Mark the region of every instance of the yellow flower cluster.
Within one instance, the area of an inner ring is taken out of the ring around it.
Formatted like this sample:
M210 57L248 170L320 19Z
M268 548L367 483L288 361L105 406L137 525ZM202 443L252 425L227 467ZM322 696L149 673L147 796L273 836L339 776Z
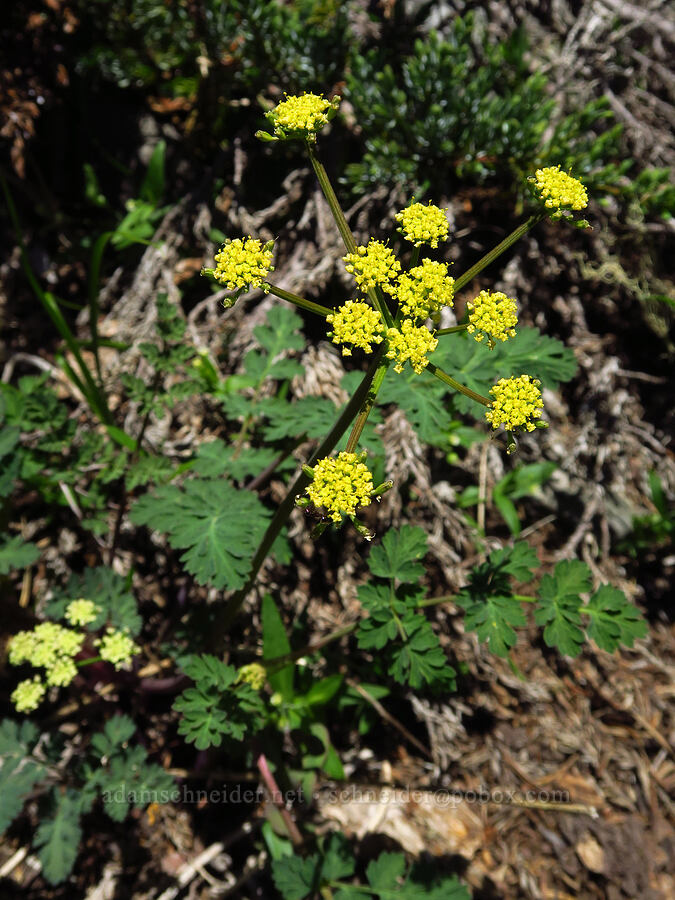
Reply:
M18 712L26 712L37 708L46 690L46 686L66 686L76 677L77 669L73 659L80 651L86 636L53 622L45 622L38 625L31 631L22 631L11 637L8 648L8 658L11 665L20 665L26 662L37 668L44 668L46 685L39 676L21 682L12 694L12 700Z
M328 111L337 107L321 95L306 93L302 95L286 95L286 100L281 102L266 115L274 125L274 130L277 137L284 137L286 131L302 131L312 133L321 129L329 120Z
M329 334L334 344L351 344L362 349L367 353L372 353L372 345L380 343L383 339L382 335L383 325L380 314L365 302L352 300L346 302L335 312L326 317L327 322L331 324L333 329ZM349 347L343 346L342 351L342 356L350 356L352 351Z
M34 711L39 705L43 698L46 691L44 684L39 676L35 676L31 679L27 679L19 683L11 695L11 701L15 707L17 712L24 713Z
M537 425L531 420L540 418L543 404L539 387L541 382L526 375L501 379L489 391L494 397L490 410L484 415L496 430L501 424L509 431L522 427L529 431L533 431Z
M503 292L493 292L481 291L475 299L467 304L469 312L469 323L466 330L470 333L475 333L475 340L480 342L486 337L489 348L493 349L497 340L504 341L516 335L515 328L518 322L516 299L508 298Z
M216 268L212 270L214 278L231 290L237 290L248 287L266 289L264 281L270 271L274 268L271 264L273 254L271 241L263 246L260 240L247 237L242 240L240 238L227 242L215 256Z
M126 632L114 629L113 627L108 627L105 635L94 642L98 648L99 654L103 660L111 663L116 670L123 668L125 664L129 663L134 655L140 652L140 648L138 646Z
M560 170L560 165L538 169L535 174L534 185L540 198L547 208L555 210L563 209L578 210L584 209L588 203L588 197L586 189L580 181Z
M39 623L32 631L22 631L13 636L9 644L9 661L11 665L19 665L27 661L34 666L49 669L63 657L74 657L80 650L84 641L84 635L53 622Z
M364 291L379 285L381 289L391 295L395 295L396 288L394 282L401 269L400 264L393 253L383 242L371 239L368 246L359 246L355 253L351 253L343 258L346 264L346 270L355 277L358 286Z
M94 621L98 616L100 612L100 608L91 600L80 598L70 602L66 608L65 617L71 625L78 626L84 626Z
M439 340L424 326L416 327L410 319L405 319L398 328L388 328L387 335L389 349L386 355L387 359L396 359L395 371L400 373L403 369L406 360L410 362L415 373L420 374L429 362L426 355L436 349Z
M397 213L395 217L401 226L398 230L407 241L413 243L415 247L419 247L423 244L429 244L433 248L437 248L440 240L447 240L449 229L446 211L430 203L426 206L421 203L413 203L407 208Z
M259 691L263 688L266 682L267 676L266 670L264 666L258 663L252 663L241 666L238 672L237 681L250 684L254 690Z
M454 288L454 279L447 274L449 268L446 264L424 259L420 265L399 276L396 295L399 302L399 308L404 314L414 318L427 318L443 306L453 306Z
M371 474L367 467L356 454L343 451L336 457L328 457L318 461L313 470L313 480L306 490L312 503L317 507L324 506L333 522L340 523L343 515L354 515L358 506L367 507L371 501L371 493L374 488Z

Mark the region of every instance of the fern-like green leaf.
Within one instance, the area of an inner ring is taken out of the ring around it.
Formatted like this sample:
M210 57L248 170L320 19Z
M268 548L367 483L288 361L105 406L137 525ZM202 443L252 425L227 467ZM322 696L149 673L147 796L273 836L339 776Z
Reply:
M35 562L40 557L40 549L33 543L25 542L21 536L17 535L4 540L0 545L0 575L7 575L10 571L24 568Z
M602 585L582 608L582 612L591 618L587 626L587 635L606 651L613 652L621 645L632 647L636 639L645 637L648 629L638 609L628 600L623 592L609 585Z
M109 757L122 750L137 728L132 719L124 715L113 715L106 723L103 731L92 736L91 745L100 757Z
M378 402L384 404L394 404L403 411L408 421L423 442L442 447L447 446L448 434L455 417L451 408L443 398L448 389L435 377L421 377L410 370L402 373L394 373L386 378L378 395Z
M0 834L6 829L20 812L26 799L38 782L46 777L47 771L42 763L32 758L31 754L38 737L38 731L32 723L27 721L20 724L10 719L4 719L0 724L0 818Z
M457 601L465 610L465 629L476 631L480 640L487 641L490 651L501 657L506 657L510 649L515 645L517 637L514 628L524 626L527 621L519 603L513 596L496 594L476 598L465 588L457 597Z
M236 590L244 585L250 568L250 561L266 528L269 513L252 492L237 489L223 480L192 479L182 488L172 485L166 485L138 500L131 512L132 521L166 533L170 546L184 551L181 558L187 569L200 584L210 584L217 588Z
M284 900L302 900L312 894L318 882L321 862L319 855L312 855L305 858L296 855L283 857L272 861L272 876L276 887Z
M249 477L257 475L269 466L278 455L278 451L270 448L253 448L243 447L238 452L234 445L229 445L219 439L203 443L199 446L196 458L192 464L191 471L205 478L217 478L224 475L236 482L240 482Z
M381 543L372 549L368 559L368 566L374 575L383 578L395 579L405 583L413 583L419 581L424 573L424 567L418 562L427 552L427 535L421 527L407 525L398 530L390 528L382 539Z
M248 683L236 683L236 669L223 663L212 655L190 656L183 667L186 674L195 682L194 687L186 689L176 701L173 708L182 714L178 730L200 750L213 746L220 746L224 736L241 741L246 733L257 731L264 722L264 704L259 694Z
M54 816L42 822L38 828L33 843L38 848L38 856L41 862L43 875L48 882L53 885L63 882L69 875L76 859L82 834L80 823L80 799L76 790L68 789L64 794L55 788L52 793L52 798L56 808Z
M453 690L455 682L455 670L450 666L429 621L423 615L415 614L407 617L402 623L407 637L404 643L392 645L392 664L390 670L392 677L401 684L408 684L414 688L421 688L423 683L444 685Z
M589 591L591 586L590 571L586 564L578 560L558 562L552 575L543 575L538 592L538 605L534 614L536 624L545 626L543 636L548 646L555 646L564 654L574 657L578 655L584 640L584 635L581 626L580 608L582 604L580 594Z

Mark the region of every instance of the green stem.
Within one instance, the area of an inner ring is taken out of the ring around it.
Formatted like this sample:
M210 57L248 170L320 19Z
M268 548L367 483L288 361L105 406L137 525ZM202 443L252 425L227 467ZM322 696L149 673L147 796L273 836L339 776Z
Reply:
M444 595L439 597L418 601L416 607L419 609L439 605L448 602L453 602L455 599L455 595Z
M370 413L375 403L376 398L390 364L390 361L385 361L378 368L373 379L371 388L361 409L354 423L353 427L346 445L346 452L354 452L364 428Z
M414 246L412 250L410 261L409 269L415 268L418 264L420 255L421 247Z
M221 614L216 620L213 630L213 639L216 647L237 614L244 600L254 584L260 569L272 546L292 512L296 497L310 484L310 478L301 470L289 489L270 522L252 561L247 583L231 597ZM318 459L330 454L366 400L376 373L381 364L381 358L384 351L383 346L375 355L360 385L331 429L306 465L312 467Z
M278 287L268 282L267 286L270 293L301 308L324 317L331 314L333 310L303 298L293 293Z
M310 159L321 188L331 210L333 216L348 253L355 253L357 249L356 241L350 229L324 167L318 158L313 143L307 142L307 147Z
M77 668L79 668L96 663L104 661L102 656L98 656L80 660L75 660L75 664Z
M486 406L491 406L492 401L488 398L463 385L437 367L434 363L429 362L427 369L436 377L444 383L473 400Z
M437 330L434 334L436 337L461 332L466 330L468 326L468 323Z
M490 251L455 281L455 292L457 292L474 278L478 274L518 240L530 229L541 221L546 217L546 213L538 212L529 217L528 220L517 228L494 248Z
M538 598L526 595L514 594L512 598L520 602L534 603L538 602Z
M348 253L356 253L357 247L355 239L350 229L324 167L316 153L315 146L308 141L306 145L311 162L323 193L327 201ZM393 318L384 299L382 292L375 288L368 288L367 293L374 308L379 312L387 326L391 327L393 323Z
M103 381L99 350L100 342L98 330L98 322L100 314L99 299L99 286L100 272L103 254L107 244L114 233L109 231L102 234L96 241L93 248L89 267L88 286L89 312L89 323L92 337L91 341L96 367L99 384L103 385Z
M332 632L315 642L308 644L301 648L281 656L266 660L260 658L258 661L266 670L268 675L273 675L284 668L289 664L305 656L310 656L317 652L330 643L350 634L358 627L358 621Z

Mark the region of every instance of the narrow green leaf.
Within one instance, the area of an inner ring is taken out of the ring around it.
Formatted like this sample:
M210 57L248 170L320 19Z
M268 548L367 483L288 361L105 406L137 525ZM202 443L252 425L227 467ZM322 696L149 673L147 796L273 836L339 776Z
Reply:
M291 648L282 619L277 606L270 594L265 594L263 598L262 611L263 658L267 660L287 655L291 652ZM294 676L294 664L290 663L278 672L269 676L269 681L274 691L278 692L286 702L291 702L294 696L293 680Z

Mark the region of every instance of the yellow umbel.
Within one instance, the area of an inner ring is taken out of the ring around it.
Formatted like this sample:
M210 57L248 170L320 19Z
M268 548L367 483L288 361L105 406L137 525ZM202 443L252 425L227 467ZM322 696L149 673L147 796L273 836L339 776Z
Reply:
M509 432L521 427L531 432L536 428L535 420L540 418L543 405L540 389L540 382L527 375L520 376L500 379L490 390L494 398L491 404L491 409L486 412L485 417L495 430L502 424Z
M409 361L415 373L420 374L429 362L426 355L436 349L439 340L424 326L416 327L410 319L405 319L398 328L390 328L387 332L389 347L386 357L397 361L393 369L398 373L402 372L405 363Z
M328 332L334 344L349 344L362 349L367 353L372 353L372 345L380 343L383 339L383 324L380 314L365 302L349 300L335 312L326 317L326 321L332 325L332 332ZM348 346L342 346L342 356L350 356L352 352Z
M561 171L559 165L554 167L546 167L535 171L534 185L539 196L547 208L554 210L564 209L577 210L584 209L588 203L588 194L582 183L577 179Z
M313 480L306 490L311 502L317 507L324 507L333 521L338 524L344 515L354 515L358 507L369 506L374 487L371 474L367 467L356 454L343 451L336 457L328 457L318 461L313 470Z
M438 247L438 243L447 239L449 231L449 225L445 210L430 203L427 205L417 202L396 214L395 218L401 224L397 231L408 241L413 243L415 247L419 247L423 244L428 244L434 249Z
M469 312L469 323L466 330L470 333L475 333L475 340L480 342L485 338L490 349L494 348L497 340L504 341L516 335L515 328L518 322L516 299L508 298L503 292L493 292L481 291L475 299L466 305Z

